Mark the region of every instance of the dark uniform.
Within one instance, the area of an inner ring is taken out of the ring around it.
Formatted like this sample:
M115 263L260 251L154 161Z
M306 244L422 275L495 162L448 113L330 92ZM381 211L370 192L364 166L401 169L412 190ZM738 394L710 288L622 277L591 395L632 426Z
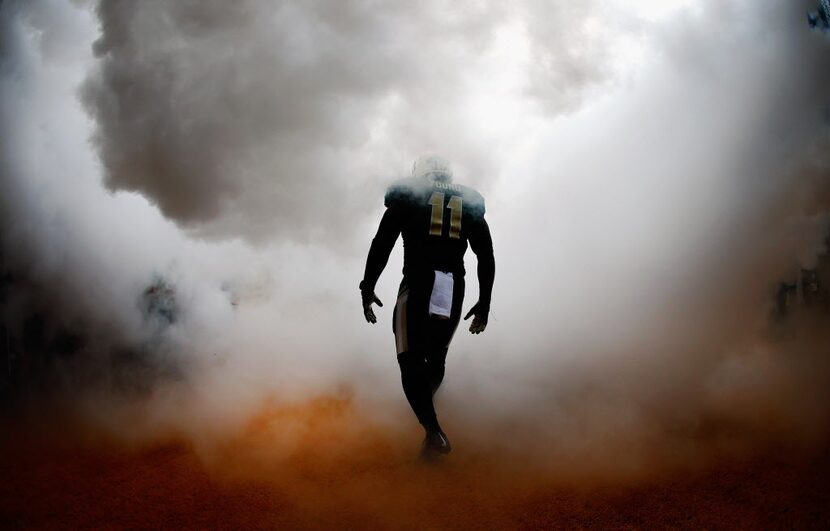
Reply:
M461 185L419 177L402 180L390 186L385 197L386 210L370 249L361 288L364 293L374 293L375 284L386 264L399 234L403 234L404 248L403 276L394 313L393 327L404 392L419 421L429 433L441 430L433 407L432 396L443 380L447 350L460 319L464 294L464 255L469 244L478 258L479 296L478 311L484 312L484 320L489 309L495 269L491 236L485 218L484 198L473 189ZM449 318L429 315L429 307L436 271L453 274L452 306Z

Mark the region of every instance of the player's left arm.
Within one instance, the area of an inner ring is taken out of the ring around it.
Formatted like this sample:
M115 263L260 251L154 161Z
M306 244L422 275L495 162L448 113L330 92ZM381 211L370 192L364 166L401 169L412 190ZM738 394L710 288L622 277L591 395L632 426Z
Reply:
M465 321L474 315L470 328L471 333L476 334L483 332L488 323L492 291L495 274L495 263L492 239L487 221L482 217L474 222L469 233L470 246L477 258L477 272L479 284L479 300L464 317Z

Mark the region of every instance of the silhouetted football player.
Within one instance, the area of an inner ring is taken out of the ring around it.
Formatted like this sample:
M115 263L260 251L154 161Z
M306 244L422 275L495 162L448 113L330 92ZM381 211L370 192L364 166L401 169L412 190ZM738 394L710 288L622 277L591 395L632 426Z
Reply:
M403 276L394 312L393 327L404 392L416 416L426 431L423 447L424 454L447 453L451 450L450 442L439 424L433 404L433 396L443 380L447 351L460 319L465 287L463 258L469 243L478 259L479 299L466 315L465 320L473 316L470 332L479 334L487 327L495 269L491 235L485 218L484 198L473 189L452 182L452 173L447 162L440 157L428 156L415 160L411 178L398 181L389 187L385 196L386 209L370 248L364 276L360 288L365 318L370 324L377 321L371 304L383 305L374 293L375 285L386 264L399 234L403 234L404 248Z

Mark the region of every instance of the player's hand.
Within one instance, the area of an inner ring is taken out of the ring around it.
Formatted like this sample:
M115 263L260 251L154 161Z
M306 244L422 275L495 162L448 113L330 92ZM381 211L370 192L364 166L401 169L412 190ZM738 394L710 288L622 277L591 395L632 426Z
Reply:
M365 318L367 322L373 324L377 322L377 320L371 304L375 303L380 307L384 306L378 298L373 291L361 291L362 305Z
M474 334L478 334L484 331L488 323L489 307L483 304L479 301L471 308L464 318L464 320L468 320L471 316L475 316L470 326L470 332Z

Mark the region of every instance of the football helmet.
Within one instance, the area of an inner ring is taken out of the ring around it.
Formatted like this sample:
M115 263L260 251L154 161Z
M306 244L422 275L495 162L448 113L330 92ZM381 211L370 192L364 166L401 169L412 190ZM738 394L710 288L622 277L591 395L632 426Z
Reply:
M447 182L451 182L452 178L452 171L449 162L445 159L436 155L425 155L416 159L413 165L412 174L414 178L426 177L436 181Z

